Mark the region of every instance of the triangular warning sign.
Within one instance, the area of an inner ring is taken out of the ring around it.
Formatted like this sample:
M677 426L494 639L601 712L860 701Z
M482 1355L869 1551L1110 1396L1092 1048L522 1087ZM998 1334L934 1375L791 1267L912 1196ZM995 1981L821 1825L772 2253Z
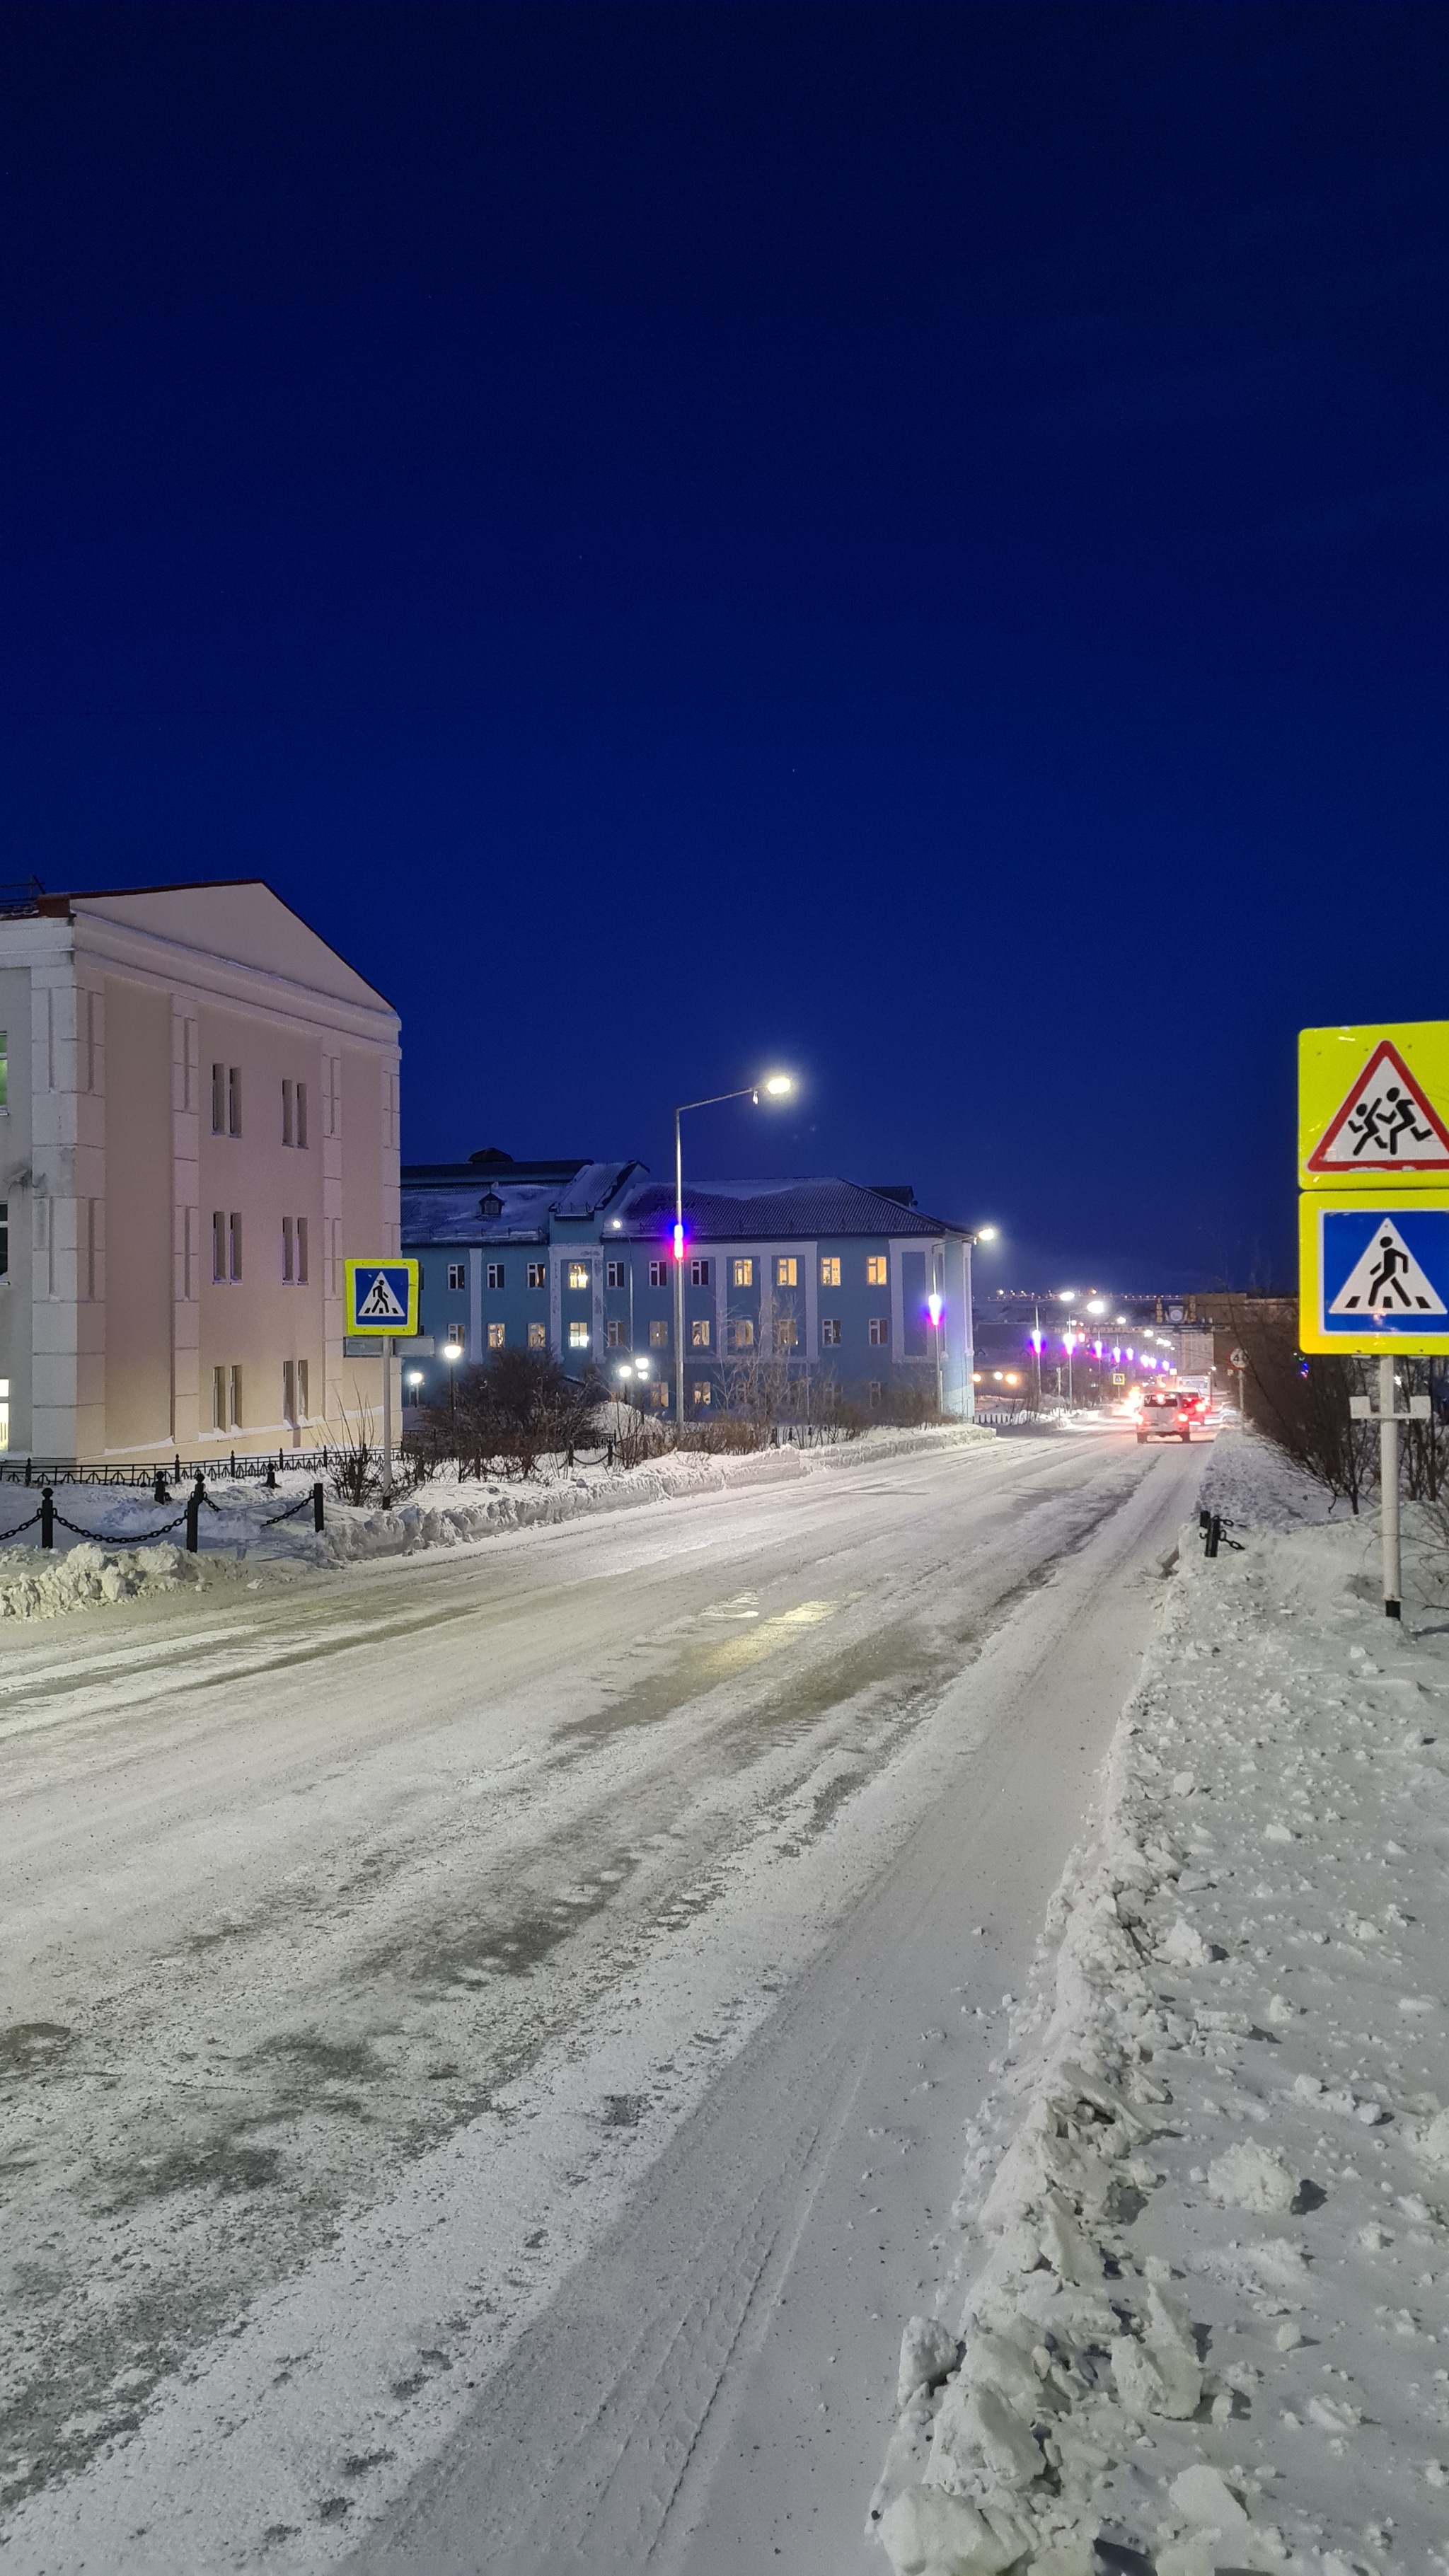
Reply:
M379 1271L357 1311L359 1322L406 1321L406 1309L398 1300L384 1273Z
M1359 1075L1306 1164L1314 1172L1346 1172L1357 1169L1385 1172L1449 1167L1449 1131L1391 1041L1382 1040Z
M1329 1314L1391 1319L1407 1315L1444 1315L1449 1309L1391 1219L1385 1216L1375 1223L1371 1239L1328 1308Z

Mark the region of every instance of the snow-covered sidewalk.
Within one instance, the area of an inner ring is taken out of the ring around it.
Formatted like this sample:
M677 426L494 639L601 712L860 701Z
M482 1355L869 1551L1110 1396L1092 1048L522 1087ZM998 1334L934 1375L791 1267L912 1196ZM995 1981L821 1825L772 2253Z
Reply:
M1449 1838L1449 1610L1424 1597L1431 1534L1422 1528L1402 1634L1381 1613L1375 1522L1338 1522L1266 1444L1225 1436L1208 1463L1203 1498L1230 1515L1240 1548L1208 1562L1188 1529L1157 1645L1113 1744L1100 1837L1074 1861L1055 1900L1035 1990L1017 2010L997 2092L970 2138L951 2266L930 2319L913 2319L902 2344L901 2415L872 2511L898 2576L967 2576L1019 2567L1044 2576L1088 2576L1105 2565L1164 2576L1285 2568L1297 2576L1449 2569L1449 1948L1442 1903Z
M38 1486L0 1485L0 1619L52 1617L80 1607L172 1591L242 1565L318 1571L474 1542L506 1533L671 1500L881 1463L901 1453L993 1443L996 1434L987 1426L964 1424L911 1430L877 1429L835 1446L801 1449L790 1445L732 1457L680 1450L626 1471L593 1464L548 1471L530 1479L440 1480L422 1486L391 1509L349 1506L326 1494L324 1530L315 1532L307 1505L314 1474L283 1470L273 1491L252 1481L212 1481L202 1521L200 1553L189 1557L177 1537L151 1538L165 1523L175 1524L187 1489L184 1480L170 1503L158 1504L147 1489L79 1484L55 1487L56 1547L42 1553L34 1520L39 1500ZM27 1525L15 1544L6 1539L24 1520Z

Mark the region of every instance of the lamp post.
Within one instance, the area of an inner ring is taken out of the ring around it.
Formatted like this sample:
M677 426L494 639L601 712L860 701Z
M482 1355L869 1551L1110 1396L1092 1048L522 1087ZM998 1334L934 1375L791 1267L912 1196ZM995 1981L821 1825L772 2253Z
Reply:
M445 1343L442 1356L448 1365L448 1380L450 1395L450 1415L455 1421L456 1411L456 1379L453 1372L456 1365L463 1357L462 1345L454 1343Z
M674 1117L676 1203L673 1242L675 1277L674 1316L675 1341L676 1437L684 1419L684 1281L685 1240L682 1197L682 1157L681 1118L687 1111L745 1097L758 1105L762 1093L773 1100L788 1096L795 1088L793 1077L778 1072L765 1077L762 1082L676 1106Z

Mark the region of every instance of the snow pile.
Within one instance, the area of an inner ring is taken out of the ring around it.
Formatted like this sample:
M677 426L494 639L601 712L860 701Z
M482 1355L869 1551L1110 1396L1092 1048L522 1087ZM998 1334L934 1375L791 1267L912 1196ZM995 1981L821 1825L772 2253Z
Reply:
M961 1424L913 1431L877 1430L836 1447L804 1450L790 1446L733 1457L682 1451L625 1471L593 1465L528 1479L460 1480L426 1485L391 1509L349 1506L326 1496L324 1531L315 1532L309 1506L313 1474L283 1469L274 1491L250 1481L213 1481L201 1519L201 1553L194 1557L169 1541L144 1544L147 1533L176 1520L187 1490L183 1482L169 1503L157 1503L148 1490L96 1485L57 1485L55 1549L41 1552L33 1524L15 1546L0 1545L0 1619L52 1617L69 1610L179 1587L206 1571L241 1563L323 1569L476 1542L488 1537L646 1504L870 1465L903 1453L992 1443L997 1435L984 1425ZM24 1506L27 1522L39 1500L36 1488L0 1488L0 1521L17 1528L4 1505Z
M1159 1640L1113 1745L1101 1842L1071 1867L1054 1903L1035 1993L1014 2026L1011 2071L969 2138L958 2256L931 2320L912 2320L902 2347L900 2415L871 2514L898 2576L1087 2576L1104 2562L1174 2576L1284 2569L1292 2576L1449 2569L1449 1965L1441 1892L1449 1829L1449 1628L1430 1609L1390 1629L1375 1593L1373 1529L1329 1524L1264 1442L1235 1440L1213 1464L1216 1507L1232 1496L1242 1550L1207 1562L1187 1529Z

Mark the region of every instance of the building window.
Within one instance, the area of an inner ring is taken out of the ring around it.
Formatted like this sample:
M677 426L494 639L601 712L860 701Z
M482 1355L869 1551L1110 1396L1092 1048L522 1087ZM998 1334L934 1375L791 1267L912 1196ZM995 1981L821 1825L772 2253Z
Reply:
M447 1286L450 1291L460 1291L466 1288L466 1266L462 1263L450 1263L447 1267Z
M708 1380L692 1382L691 1393L692 1403L697 1407L708 1408L711 1403L711 1386Z
M464 1326L460 1323L449 1323L446 1333L446 1347L460 1350L464 1347L465 1335Z
M505 1265L498 1263L488 1263L486 1274L486 1285L491 1290L502 1290L505 1285Z
M606 1263L606 1287L620 1289L625 1286L625 1267L622 1261L612 1259Z
M871 1317L868 1322L868 1341L871 1346L888 1346L890 1338L889 1317Z
M307 1285L309 1278L309 1265L308 1218L299 1215L295 1224L296 1248L296 1284Z
M664 1384L656 1382L650 1384L649 1397L651 1408L657 1410L667 1410L669 1399L668 1387Z
M651 1348L667 1348L669 1341L669 1327L666 1319L652 1319L649 1326L649 1340Z
M696 1318L691 1321L690 1334L691 1347L698 1349L709 1348L711 1333L709 1320L704 1318Z
M783 1317L776 1320L775 1329L775 1347L778 1352L787 1352L798 1347L799 1336L797 1319L789 1317Z
M822 1318L820 1327L822 1347L838 1347L841 1342L841 1324L839 1319L829 1318Z
M588 1324L580 1320L570 1321L568 1332L569 1347L576 1350L588 1348L590 1337Z
M242 1212L232 1211L229 1217L228 1226L229 1250L229 1275L232 1282L240 1282L242 1278Z
M838 1287L841 1283L841 1262L839 1256L820 1256L820 1285L826 1287Z
M291 1283L294 1277L293 1258L293 1222L290 1216L283 1216L282 1221L282 1274L284 1283Z
M748 1318L731 1319L729 1327L729 1336L732 1347L737 1350L753 1348L755 1339L755 1328L753 1320Z
M282 1364L282 1414L284 1423L290 1427L295 1427L297 1422L296 1399L295 1366L293 1360L287 1359Z
M213 1244L213 1282L223 1282L226 1277L226 1220L224 1211L215 1211L212 1220Z
M667 1284L668 1276L667 1263L662 1260L650 1260L648 1273L649 1285L654 1288L664 1288Z
M795 1287L798 1283L798 1264L796 1256L778 1256L775 1265L775 1284L781 1287Z
M300 1359L296 1364L298 1411L298 1419L304 1422L310 1418L309 1383L309 1362L305 1359ZM305 1142L305 1137L299 1141Z
M236 1430L243 1427L243 1373L240 1365L233 1365L229 1371L230 1428Z
M567 1285L570 1291L580 1292L589 1290L591 1283L591 1274L589 1265L582 1262L572 1262L567 1265Z
M883 1286L888 1285L888 1262L886 1254L867 1255L866 1268L866 1281L868 1285Z
M294 1086L292 1081L284 1078L281 1083L282 1105L282 1142L285 1147L292 1147L294 1139ZM290 1370L290 1362L284 1365L284 1378ZM288 1412L284 1418L290 1421L292 1417Z
M624 1347L624 1324L622 1319L612 1318L606 1322L606 1346L615 1349Z
M489 1322L487 1329L487 1344L490 1350L502 1349L505 1344L505 1324L501 1321Z
M212 1372L212 1393L213 1427L216 1431L224 1431L227 1426L226 1397L227 1393L227 1372L223 1366L215 1366Z
M531 1289L540 1290L547 1286L546 1265L540 1262L530 1262L527 1266L527 1286Z
M753 1260L750 1256L733 1259L732 1268L732 1280L735 1287L751 1287L753 1283Z
M224 1134L226 1126L226 1069L224 1064L214 1062L211 1069L211 1125L213 1134ZM225 1427L223 1423L218 1423L217 1427Z
M8 1276L8 1202L0 1202L0 1277Z
M691 1261L690 1268L691 1284L697 1287L710 1285L710 1260L696 1258Z
M304 1149L308 1146L307 1084L298 1080L295 1090L296 1120L296 1144L299 1149ZM299 1368L305 1368L305 1363L299 1363Z
M542 1349L546 1347L546 1325L541 1321L535 1321L528 1324L528 1347L532 1349Z
M232 1137L240 1137L242 1130L241 1068L233 1066L228 1068L227 1094L228 1132Z

